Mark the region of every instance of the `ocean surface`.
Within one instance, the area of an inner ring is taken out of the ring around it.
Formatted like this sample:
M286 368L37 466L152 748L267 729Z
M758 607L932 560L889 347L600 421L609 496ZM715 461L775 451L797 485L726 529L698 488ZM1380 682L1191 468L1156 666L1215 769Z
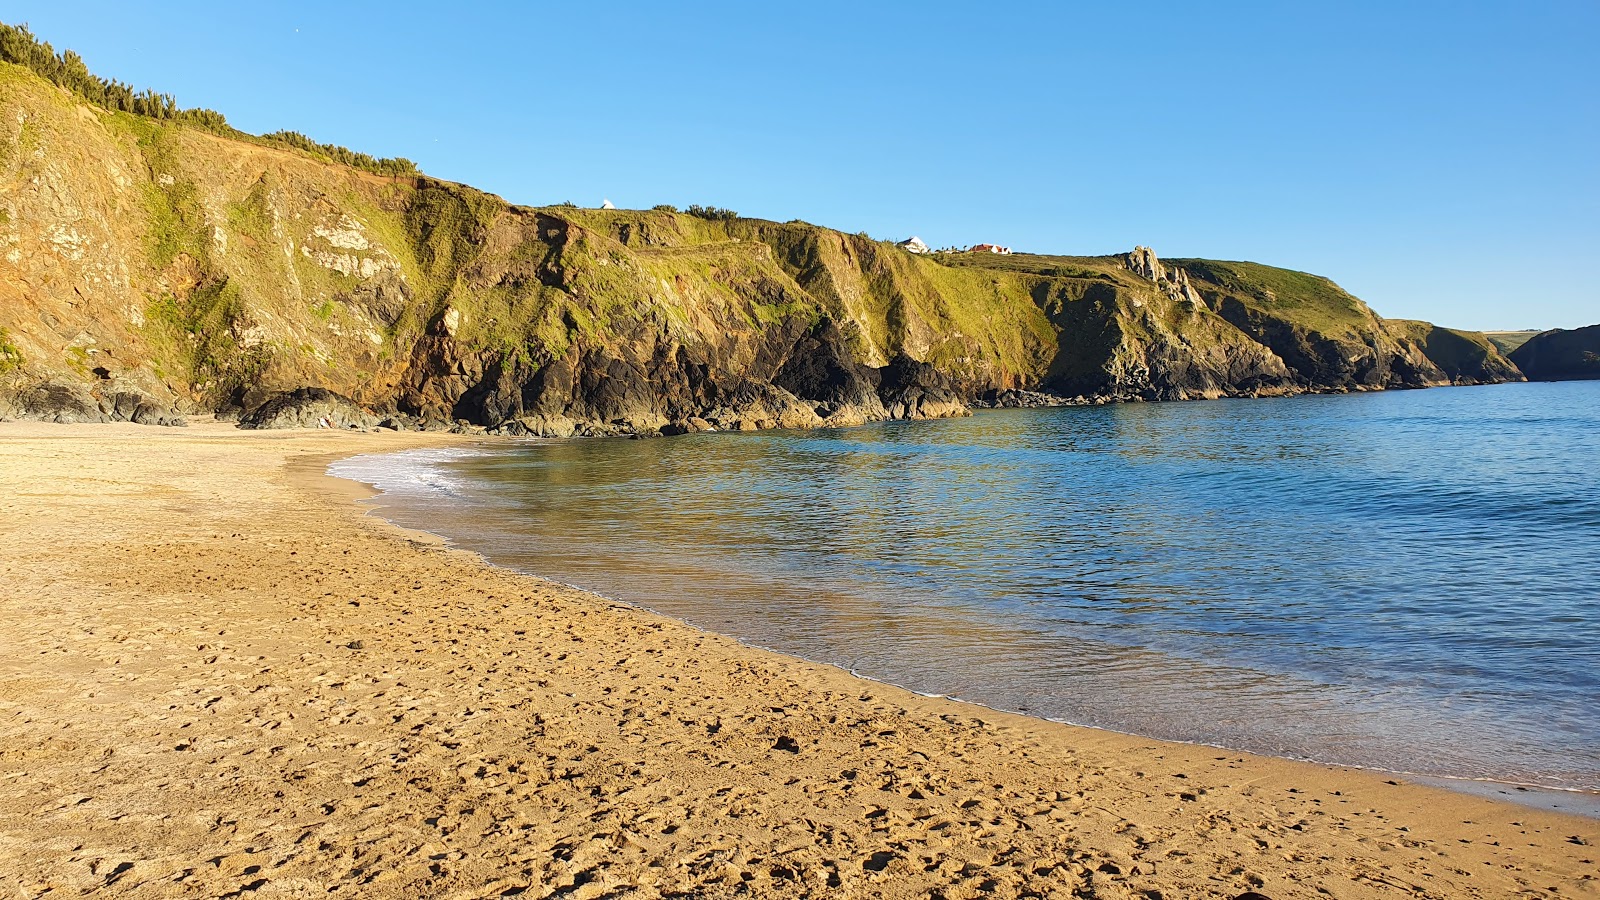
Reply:
M1033 715L1154 737L1397 772L1577 790L1600 790L1600 381L1329 396L982 412L968 419L880 424L855 429L514 444L360 457L333 465L331 473L376 485L385 518L443 536L502 565L597 591L759 645L848 668L864 676Z

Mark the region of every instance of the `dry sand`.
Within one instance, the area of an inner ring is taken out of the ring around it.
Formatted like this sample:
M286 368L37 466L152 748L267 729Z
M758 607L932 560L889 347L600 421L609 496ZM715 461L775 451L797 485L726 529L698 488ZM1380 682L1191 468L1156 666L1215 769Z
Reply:
M1167 897L1597 897L1600 823L1341 770L1045 723L865 682L836 669L767 653L584 593L488 567L474 556L410 538L362 512L316 474L328 456L442 442L437 436L241 432L216 424L180 429L0 424L0 894L15 895L474 897Z

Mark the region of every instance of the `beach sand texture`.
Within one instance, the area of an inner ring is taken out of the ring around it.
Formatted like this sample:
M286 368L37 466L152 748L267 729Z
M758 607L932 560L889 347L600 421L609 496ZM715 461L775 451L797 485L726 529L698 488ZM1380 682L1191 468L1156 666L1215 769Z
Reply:
M859 680L840 670L757 650L599 597L508 572L364 516L320 471L329 456L449 442L438 435L243 432L208 422L186 429L0 423L0 896L393 897L1195 897L1600 897L1600 823L1390 780L1386 777L1046 723Z

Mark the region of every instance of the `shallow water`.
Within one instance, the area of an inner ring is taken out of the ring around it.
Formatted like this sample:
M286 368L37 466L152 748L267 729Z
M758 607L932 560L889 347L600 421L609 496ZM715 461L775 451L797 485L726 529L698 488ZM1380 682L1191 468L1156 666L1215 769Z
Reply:
M1137 734L1385 770L1589 790L1600 789L1600 381L1334 396L987 412L962 420L883 424L847 430L698 435L651 441L595 440L361 457L334 465L332 473L378 485L387 518L442 535L497 562L648 607L715 631L933 694Z

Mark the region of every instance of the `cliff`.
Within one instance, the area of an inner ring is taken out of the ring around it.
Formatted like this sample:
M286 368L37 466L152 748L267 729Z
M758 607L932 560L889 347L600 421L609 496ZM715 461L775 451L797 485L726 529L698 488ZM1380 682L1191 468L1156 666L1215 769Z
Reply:
M1521 377L1482 336L1384 319L1324 278L1248 263L1159 259L1148 249L1110 257L908 253L891 244L804 223L696 216L678 212L519 207L461 184L347 166L309 149L230 137L190 124L97 107L17 66L0 63L0 415L172 422L182 413L247 411L284 392L313 386L337 393L361 416L448 425L459 420L518 433L660 433L705 428L840 425L884 418L962 415L970 402L1030 389L1083 400L1170 399L1412 387Z
M1569 330L1557 329L1537 334L1511 352L1511 358L1530 380L1541 381L1592 379L1600 378L1600 324Z

